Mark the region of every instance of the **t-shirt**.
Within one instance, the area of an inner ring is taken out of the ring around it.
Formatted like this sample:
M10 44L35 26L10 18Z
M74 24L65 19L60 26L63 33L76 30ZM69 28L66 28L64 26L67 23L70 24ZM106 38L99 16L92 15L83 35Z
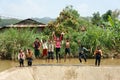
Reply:
M37 51L40 46L40 42L35 41L34 44L35 47L34 47Z
M25 55L23 52L21 53L18 54L18 59L25 59Z
M56 41L56 48L60 48L61 46L61 41Z
M48 44L48 49L49 53L50 51L54 52L54 44Z
M61 48L61 43L63 36L62 34L59 38L57 38L55 35L54 38L55 42L56 40L56 46L55 44L56 48ZM58 40L56 39L60 39Z
M44 43L43 44L43 49L48 49L47 42L46 42Z
M86 50L87 52L88 50L84 47L79 47L79 53L84 54Z

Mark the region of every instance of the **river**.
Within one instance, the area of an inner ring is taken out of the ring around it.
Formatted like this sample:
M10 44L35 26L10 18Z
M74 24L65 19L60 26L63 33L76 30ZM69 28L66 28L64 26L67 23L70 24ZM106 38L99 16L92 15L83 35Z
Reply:
M80 64L78 59L72 59L69 61L68 59L65 63L64 60L62 59L61 63L56 63L56 60L55 60L52 62L51 60L49 63L45 61L47 60L40 59L37 59L33 60L33 66L43 64ZM19 66L19 62L17 61L4 60L0 60L0 72L6 70L10 68ZM101 66L120 66L120 59L102 59L101 62ZM85 64L84 59L82 64L89 66L94 66L94 61L96 60L92 59L88 59L86 63ZM25 66L27 66L27 62L25 59Z

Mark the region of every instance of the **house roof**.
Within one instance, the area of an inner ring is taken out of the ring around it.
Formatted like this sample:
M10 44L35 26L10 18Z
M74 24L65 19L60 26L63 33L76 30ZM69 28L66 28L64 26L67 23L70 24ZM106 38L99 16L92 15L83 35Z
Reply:
M32 19L28 18L29 19L26 19L14 24L15 25L46 25L43 23L41 23Z
M42 28L46 27L46 24L38 22L38 21L31 19L26 19L24 20L23 20L17 23L9 25L4 26L7 27L42 27L40 28L44 27Z

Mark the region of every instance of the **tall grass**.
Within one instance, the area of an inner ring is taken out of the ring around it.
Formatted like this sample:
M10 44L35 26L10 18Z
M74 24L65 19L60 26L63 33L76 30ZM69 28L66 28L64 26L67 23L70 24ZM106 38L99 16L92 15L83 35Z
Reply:
M3 58L10 59L15 59L17 54L18 54L18 50L20 49L24 49L24 50L28 48L32 49L32 45L36 37L41 38L42 37L40 33L35 33L35 30L25 29L21 29L19 30L11 28L7 30L2 33L0 33L0 39L1 37L0 42L0 47L1 45L0 50L0 54Z
M70 37L71 41L71 46L72 50L71 50L74 55L78 54L78 45L77 41L80 40L82 45L86 46L85 47L90 49L90 53L87 55L90 57L92 57L93 53L97 46L100 46L102 49L104 53L105 54L109 53L106 51L117 50L119 49L117 48L120 47L120 45L118 46L117 43L118 45L118 41L116 41L116 40L115 36L116 38L114 31L108 28L104 29L98 26L91 26L93 27L89 27L88 26L87 31L83 32L79 31L81 32L74 31L76 30L70 30L67 34L66 32L65 38ZM116 48L117 45L118 47Z
M71 46L71 52L74 56L78 55L78 40L80 40L82 45L86 46L85 47L90 49L90 53L87 55L90 57L92 57L93 53L97 46L101 46L101 47L104 52L104 53L108 53L106 52L113 49L119 52L120 48L120 35L119 35L120 32L117 32L118 34L117 33L116 35L116 31L112 30L108 28L109 29L104 29L97 26L91 26L93 27L89 27L88 26L87 31L83 32L79 31L77 31L71 28L68 28L64 31L66 31L64 36L64 40L62 41L62 45L61 52L62 56L64 56L65 40L67 38L71 39L70 40ZM46 31L41 32L43 33L36 33L36 31L34 28L33 30L29 29L22 29L18 30L18 29L11 28L6 30L2 33L0 33L0 56L1 54L2 58L7 59L16 59L17 56L16 55L18 54L18 50L22 48L23 49L25 50L29 48L32 49L33 49L33 47L32 45L36 37L38 37L40 39L48 39L48 37L51 37L52 32L51 30L46 32Z

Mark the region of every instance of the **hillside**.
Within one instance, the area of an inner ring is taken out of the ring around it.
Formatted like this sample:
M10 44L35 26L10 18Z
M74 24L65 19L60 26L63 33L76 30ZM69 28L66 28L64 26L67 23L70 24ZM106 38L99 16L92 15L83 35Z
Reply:
M2 17L0 21L0 27L2 27L6 25L14 24L20 21L21 21L21 19L11 18L6 17ZM43 18L32 18L32 19L42 23L46 24L51 21L54 21L55 19L49 17L45 17Z
M1 19L0 24L1 28L2 27L6 25L14 24L20 21L19 19L15 19L11 18L12 19Z
M48 17L45 17L41 18L32 18L32 19L37 21L40 22L44 23L45 24L49 23L51 21L55 21L55 19Z

